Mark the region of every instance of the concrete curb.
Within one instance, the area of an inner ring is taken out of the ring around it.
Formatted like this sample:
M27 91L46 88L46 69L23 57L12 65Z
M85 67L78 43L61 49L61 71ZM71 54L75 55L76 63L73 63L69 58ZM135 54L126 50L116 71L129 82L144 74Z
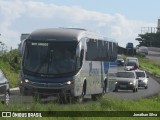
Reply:
M10 88L10 91L18 91L19 89L19 87L15 87L17 88Z

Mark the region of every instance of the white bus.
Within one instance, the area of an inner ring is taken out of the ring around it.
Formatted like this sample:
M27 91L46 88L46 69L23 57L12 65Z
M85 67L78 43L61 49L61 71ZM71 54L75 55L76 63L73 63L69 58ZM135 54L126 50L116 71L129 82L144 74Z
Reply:
M95 100L106 92L107 84L107 77L108 67L104 66L110 62L115 61L117 56L117 42L110 41L106 38L97 34L89 32L85 29L71 28L52 28L46 29L37 30L31 33L29 37L24 41L23 45L24 49L20 52L23 53L21 69L21 73L20 90L21 94L26 95L33 95L36 100L42 97L55 96L59 96L62 100L65 98L79 101L79 102L83 100L84 95L91 95L93 100Z

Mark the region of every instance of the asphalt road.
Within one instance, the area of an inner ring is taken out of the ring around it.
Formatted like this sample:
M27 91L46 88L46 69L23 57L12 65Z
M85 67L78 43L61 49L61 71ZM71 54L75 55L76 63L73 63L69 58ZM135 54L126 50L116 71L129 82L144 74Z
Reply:
M156 51L149 51L148 55L146 57L153 60L160 61L160 52Z

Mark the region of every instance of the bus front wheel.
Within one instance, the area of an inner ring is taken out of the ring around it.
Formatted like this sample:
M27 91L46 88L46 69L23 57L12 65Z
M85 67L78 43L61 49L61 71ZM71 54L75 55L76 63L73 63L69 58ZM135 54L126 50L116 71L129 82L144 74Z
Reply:
M84 98L84 96L86 93L86 80L83 85L82 94L80 96L74 97L74 102L82 103Z

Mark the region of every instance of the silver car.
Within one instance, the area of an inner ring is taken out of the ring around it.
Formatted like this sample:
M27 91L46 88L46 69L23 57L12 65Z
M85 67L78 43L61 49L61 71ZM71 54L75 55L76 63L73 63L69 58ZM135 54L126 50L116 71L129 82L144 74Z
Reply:
M133 92L137 92L138 90L138 82L135 71L123 71L121 72L117 72L117 75L116 73L117 78L115 82L115 88L114 92L116 92L120 89L121 90L133 90Z
M149 78L146 74L146 72L141 70L137 70L135 71L138 78L138 87L144 87L146 90L148 87L148 78Z
M138 58L134 57L127 57L125 61L125 65L126 64L130 61L133 61L131 62L135 61L137 64L139 68L139 63Z

